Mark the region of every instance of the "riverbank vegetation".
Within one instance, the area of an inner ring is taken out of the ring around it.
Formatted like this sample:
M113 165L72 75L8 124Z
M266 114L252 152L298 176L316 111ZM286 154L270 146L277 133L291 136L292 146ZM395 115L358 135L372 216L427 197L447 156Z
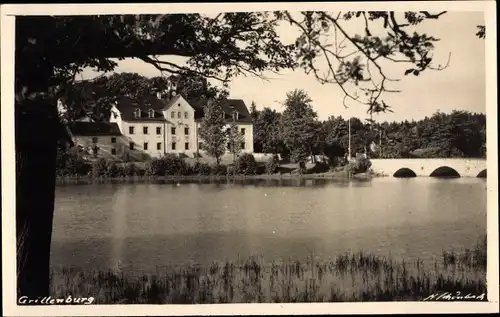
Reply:
M363 252L341 254L334 258L326 261L319 260L312 256L303 262L291 260L267 263L261 258L250 258L243 261L215 263L207 266L191 265L183 267L169 266L156 267L156 272L139 274L124 270L93 271L76 268L53 268L51 276L52 296L63 297L69 294L76 296L95 296L97 304L138 304L241 303L330 302L365 301L419 301L432 294L448 292L455 294L458 290L463 296L469 293L477 296L486 292L486 237L471 250L447 251L433 263L425 263L419 259L412 261L400 261Z
M217 164L201 157L193 158L184 157L174 154L166 154L159 158L154 158L145 162L123 162L102 158L90 160L72 151L60 153L57 166L57 175L59 180L84 178L85 179L109 179L132 178L171 178L184 179L188 178L233 177L263 177L267 178L274 177L287 177L320 175L325 177L346 176L367 172L371 165L370 159L361 156L349 163L344 165L322 162L317 162L298 166L294 163L280 161L277 156L271 156L257 161L253 154L244 153L238 156L235 161L229 160L221 161Z

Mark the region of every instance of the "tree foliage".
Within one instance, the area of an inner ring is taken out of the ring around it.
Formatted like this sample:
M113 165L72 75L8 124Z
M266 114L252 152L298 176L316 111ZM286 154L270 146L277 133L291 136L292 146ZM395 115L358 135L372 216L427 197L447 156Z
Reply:
M229 152L236 156L240 154L242 150L242 144L244 141L244 137L240 131L236 122L231 122L228 129L227 130L227 139L229 147Z
M272 14L265 12L229 12L218 14L215 18L197 14L129 15L59 16L30 16L17 19L16 34L16 91L25 95L29 92L47 93L47 87L57 86L57 92L61 92L66 84L74 81L76 75L86 67L90 67L100 71L111 72L117 65L117 61L111 58L122 59L128 57L137 58L156 67L159 71L171 74L191 74L219 80L227 84L236 75L249 74L261 75L265 71L277 71L294 66L293 45L283 45L275 31L278 21ZM175 55L185 58L185 64L178 64L158 58L159 55ZM39 76L31 76L35 72Z
M292 160L296 162L304 162L308 156L312 154L317 135L320 127L317 123L317 114L313 109L311 103L312 101L305 91L297 89L288 93L284 103L285 107L281 120L281 135L283 143L287 146L291 153Z
M397 158L407 158L411 157L434 158L467 157L486 158L486 115L455 110L448 114L437 111L434 115L417 121L387 122L378 123L368 120L362 121L358 118L351 118L351 144L352 154L367 152L370 157ZM348 119L332 116L326 120L315 124L320 124L322 132L316 135L319 143L318 148L315 153L324 154L333 161L338 157L343 157L347 152L349 143L348 138ZM255 125L254 135L266 134L261 125Z
M254 139L255 143L259 143L260 147L263 152L276 154L280 153L283 146L284 146L280 135L281 131L280 127L281 123L281 118L282 114L272 109L266 107L261 111L259 111L254 122Z
M226 152L227 136L224 130L225 126L224 112L220 103L216 102L209 102L205 108L205 113L200 126L200 136L202 140L202 150L206 151L208 154L216 159L218 166L222 155Z

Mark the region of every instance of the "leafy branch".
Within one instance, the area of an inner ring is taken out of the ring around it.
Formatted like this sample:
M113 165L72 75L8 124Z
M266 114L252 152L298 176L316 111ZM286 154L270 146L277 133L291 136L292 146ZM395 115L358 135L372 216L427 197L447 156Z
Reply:
M389 87L389 83L399 81L399 78L391 78L387 71L387 63L406 64L410 66L403 74L418 76L427 69L440 71L448 67L450 62L451 54L444 65L433 65L433 55L434 43L440 40L435 37L419 33L413 30L415 26L429 19L437 19L447 12L431 13L427 11L413 12L404 12L402 17L397 17L395 12L389 11L353 11L333 13L321 11L309 11L296 14L288 12L276 12L276 16L288 22L292 25L298 27L300 34L296 42L296 53L299 64L308 73L312 73L321 84L337 84L344 93L344 106L347 107L346 101L351 100L368 106L368 113L390 111L390 107L382 98L384 93L400 92ZM347 29L347 20L362 19L364 26L364 35L354 34ZM382 35L375 35L375 30L377 26L383 29ZM326 65L327 72L320 72ZM351 50L347 53L343 53L347 49Z

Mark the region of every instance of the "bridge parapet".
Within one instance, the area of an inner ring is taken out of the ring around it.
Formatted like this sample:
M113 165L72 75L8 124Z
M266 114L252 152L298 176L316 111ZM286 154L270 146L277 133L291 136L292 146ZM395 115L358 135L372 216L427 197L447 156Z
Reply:
M439 168L446 167L455 171L462 177L477 177L482 172L486 170L487 162L485 159L466 158L466 159L445 158L441 159L372 159L372 170L376 173L389 176L393 176L397 171L404 168L413 171L416 176L429 176Z

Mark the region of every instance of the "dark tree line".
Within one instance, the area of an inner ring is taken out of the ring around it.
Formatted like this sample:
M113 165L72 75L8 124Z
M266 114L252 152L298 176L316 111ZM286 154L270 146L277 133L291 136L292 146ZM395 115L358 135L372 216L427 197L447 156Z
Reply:
M386 122L378 123L369 119L363 121L358 118L351 118L351 147L352 155L366 152L371 158L446 158L463 157L486 158L486 115L456 110L448 114L437 112L431 116L418 121ZM297 122L289 127L294 134L293 138L298 140L299 135L306 138L311 148L306 154L325 154L330 157L344 157L347 153L349 144L348 135L348 119L337 116L332 116L323 121L316 120L315 116L311 116L309 122L316 122L317 129L313 130L301 127ZM254 148L256 152L279 153L287 157L291 150L283 136L281 126L286 126L291 121L282 121L283 114L267 107L258 111L255 105L251 107L254 120Z

